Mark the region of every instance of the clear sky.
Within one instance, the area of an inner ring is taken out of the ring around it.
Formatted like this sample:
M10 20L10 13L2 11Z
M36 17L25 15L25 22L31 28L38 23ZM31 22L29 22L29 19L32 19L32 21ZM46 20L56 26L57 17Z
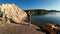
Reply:
M60 0L0 0L0 4L5 3L13 3L17 5L19 7L24 10L27 9L49 9L56 10L60 10Z

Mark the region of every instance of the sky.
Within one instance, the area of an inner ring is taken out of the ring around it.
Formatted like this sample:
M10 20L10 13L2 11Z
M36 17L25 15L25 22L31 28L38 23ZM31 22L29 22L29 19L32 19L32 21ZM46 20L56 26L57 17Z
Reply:
M0 0L0 4L4 3L4 4L8 3L9 4L15 4L20 8L24 10L33 9L41 9L54 10L60 10L60 0Z

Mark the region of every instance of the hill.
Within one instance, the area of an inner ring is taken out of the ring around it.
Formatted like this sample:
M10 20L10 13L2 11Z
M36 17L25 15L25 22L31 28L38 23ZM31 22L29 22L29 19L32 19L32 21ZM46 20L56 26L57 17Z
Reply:
M29 11L31 11L32 15L44 15L50 12L60 12L60 11L56 10L52 10L40 9L31 9L29 10L23 10L27 13Z

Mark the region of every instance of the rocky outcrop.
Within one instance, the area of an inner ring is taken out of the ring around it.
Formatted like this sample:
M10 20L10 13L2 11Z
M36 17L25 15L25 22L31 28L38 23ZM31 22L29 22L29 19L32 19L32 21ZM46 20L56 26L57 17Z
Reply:
M59 28L53 24L47 24L42 27L42 28L47 31L51 34L57 34L59 30Z
M20 22L25 20L27 16L27 14L22 10L14 4L3 4L1 5L0 6L0 14L2 11L4 18L5 16L9 19L7 20L11 19L17 23L21 23Z

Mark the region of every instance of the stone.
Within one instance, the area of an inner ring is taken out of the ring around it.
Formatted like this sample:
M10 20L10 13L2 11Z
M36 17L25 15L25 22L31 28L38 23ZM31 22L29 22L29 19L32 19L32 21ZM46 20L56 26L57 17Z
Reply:
M60 29L56 26L52 24L45 24L42 28L47 31L51 34L57 34L59 30Z
M25 12L17 6L14 4L1 4L0 7L0 12L3 12L4 18L5 16L9 19L7 20L11 19L17 23L19 23L25 20L27 16L26 12Z

